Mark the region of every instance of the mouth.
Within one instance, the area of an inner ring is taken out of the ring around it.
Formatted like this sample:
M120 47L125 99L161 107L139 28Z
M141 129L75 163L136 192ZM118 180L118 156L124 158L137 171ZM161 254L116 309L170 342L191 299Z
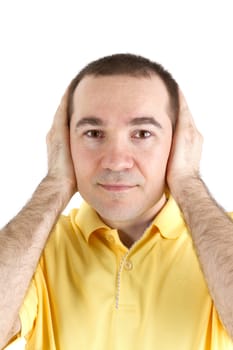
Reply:
M132 189L137 187L137 185L118 184L98 184L100 187L107 191L112 192L121 192L128 191Z

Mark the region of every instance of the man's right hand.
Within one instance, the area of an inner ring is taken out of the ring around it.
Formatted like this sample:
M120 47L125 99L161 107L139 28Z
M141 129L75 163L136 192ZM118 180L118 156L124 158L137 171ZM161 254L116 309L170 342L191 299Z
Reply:
M48 174L41 182L26 205L23 208L0 232L0 313L5 316L0 318L0 349L7 344L10 339L20 330L19 315L19 311L33 275L35 271L40 257L47 241L49 235L68 202L77 189L76 180L70 150L70 144L67 108L68 90L62 99L61 103L55 115L52 127L47 136L48 154Z
M67 111L68 97L68 89L67 89L55 114L52 126L50 130L47 135L48 166L48 176L59 183L70 193L70 198L77 190L77 183L73 166L70 149L70 141L68 119Z

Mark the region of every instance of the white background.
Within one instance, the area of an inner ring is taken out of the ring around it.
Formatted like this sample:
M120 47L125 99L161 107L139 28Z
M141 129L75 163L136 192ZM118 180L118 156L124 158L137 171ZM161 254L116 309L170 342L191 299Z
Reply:
M145 1L128 0L107 1L31 0L1 0L0 7L0 195L0 226L4 225L24 204L30 197L36 186L46 173L46 155L45 136L51 124L53 116L62 95L69 82L86 63L109 53L129 52L143 55L161 63L173 74L185 94L197 125L205 139L201 168L202 176L216 199L227 210L233 210L233 189L232 184L233 172L232 157L233 139L232 135L233 121L233 55L232 46L233 40L232 1L178 0ZM79 206L79 199L76 195L70 206Z

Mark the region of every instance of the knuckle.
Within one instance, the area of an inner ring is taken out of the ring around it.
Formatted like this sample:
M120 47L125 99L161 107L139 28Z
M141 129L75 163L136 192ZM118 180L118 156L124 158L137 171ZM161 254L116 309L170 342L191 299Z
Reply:
M46 136L46 142L48 143L50 139L51 135L50 137L50 132L48 132Z
M199 137L202 142L204 139L203 135L199 132Z
M52 143L53 135L49 132L46 137L46 141L47 145L48 145Z
M46 138L48 141L52 141L50 140L54 137L55 131L55 129L53 125L47 134L46 137Z
M203 135L198 131L197 134L197 138L200 143L203 143L204 139Z

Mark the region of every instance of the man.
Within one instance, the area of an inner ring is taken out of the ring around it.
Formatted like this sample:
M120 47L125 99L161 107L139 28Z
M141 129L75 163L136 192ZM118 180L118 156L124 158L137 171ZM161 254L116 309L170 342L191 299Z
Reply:
M36 190L30 201L14 219L1 231L0 240L1 295L0 300L1 319L0 324L1 347L20 336L27 338L27 349L175 349L180 350L233 349L231 338L233 334L233 222L211 197L199 174L202 138L195 126L184 98L173 78L159 65L144 58L132 55L114 55L98 60L85 67L73 81L64 96L55 116L53 125L48 135L48 173ZM74 209L69 216L59 216L71 197L78 190L86 202L79 210Z

